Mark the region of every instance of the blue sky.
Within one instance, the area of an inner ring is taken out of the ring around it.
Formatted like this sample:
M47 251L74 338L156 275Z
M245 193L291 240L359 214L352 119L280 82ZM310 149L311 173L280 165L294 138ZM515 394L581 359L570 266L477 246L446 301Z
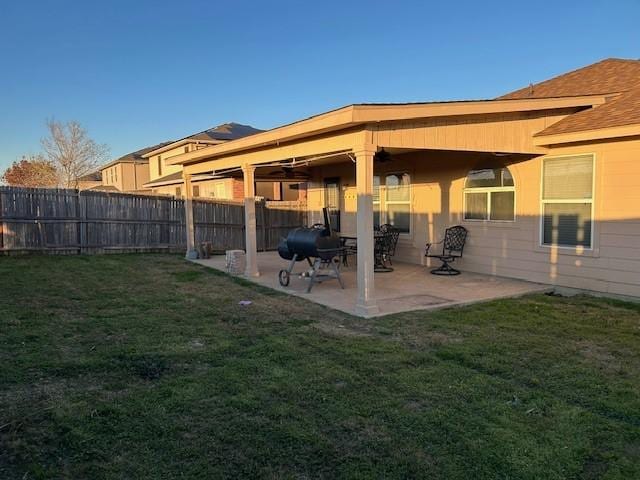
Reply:
M175 139L230 120L267 129L346 104L362 102L399 102L487 98L608 57L640 58L640 4L639 0L526 2L510 1L269 1L62 1L3 2L0 6L0 169L22 154L39 152L46 118L80 121L96 141L110 145L112 158L169 139Z

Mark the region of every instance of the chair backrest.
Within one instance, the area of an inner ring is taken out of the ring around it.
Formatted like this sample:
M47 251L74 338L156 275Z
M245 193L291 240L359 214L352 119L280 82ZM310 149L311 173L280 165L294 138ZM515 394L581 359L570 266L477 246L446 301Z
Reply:
M384 234L385 238L386 248L386 254L390 256L394 256L400 232L397 228L389 224L384 224L380 226L380 231Z
M458 225L446 229L443 247L443 255L461 256L464 248L468 231L465 227Z

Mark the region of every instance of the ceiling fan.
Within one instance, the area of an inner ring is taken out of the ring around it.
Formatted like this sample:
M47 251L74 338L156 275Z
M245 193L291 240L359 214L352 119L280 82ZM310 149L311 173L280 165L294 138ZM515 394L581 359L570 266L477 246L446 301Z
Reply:
M268 174L271 176L280 176L284 175L285 179L298 179L305 180L310 178L309 174L303 171L298 170L294 169L296 168L283 166L281 169L273 171Z
M385 150L384 147L380 147L382 148L374 154L374 161L381 163L384 163L391 162L393 159L390 153Z

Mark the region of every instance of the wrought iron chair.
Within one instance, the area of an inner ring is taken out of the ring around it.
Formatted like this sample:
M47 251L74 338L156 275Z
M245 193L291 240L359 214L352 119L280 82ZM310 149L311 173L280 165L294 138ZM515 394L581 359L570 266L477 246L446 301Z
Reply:
M380 231L385 237L386 244L385 245L385 250L383 253L383 260L386 264L387 261L392 266L392 259L395 254L396 249L400 233L399 229L389 224L384 224L380 226Z
M349 267L348 261L348 257L351 256L355 257L357 254L357 240L349 238L343 238L342 245L344 249L343 252L342 262L345 267Z
M379 272L390 272L394 269L388 265L392 265L391 258L394 256L399 236L399 230L390 224L384 224L379 227L379 235L375 237L374 247L375 251L374 254L375 262L374 271Z
M435 258L441 261L442 265L435 269L431 270L431 273L437 275L457 275L462 273L449 264L454 262L456 258L461 258L465 244L468 231L465 227L457 225L446 229L444 239L438 242L428 243L426 245L425 257L430 258ZM432 245L443 244L443 249L441 254L429 254Z

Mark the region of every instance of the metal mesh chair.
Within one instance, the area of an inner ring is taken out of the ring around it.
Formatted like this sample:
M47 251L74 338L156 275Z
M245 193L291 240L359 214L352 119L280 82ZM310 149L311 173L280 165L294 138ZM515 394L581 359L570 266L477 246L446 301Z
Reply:
M379 227L379 235L376 236L374 244L374 254L375 264L374 271L379 272L390 272L394 269L388 265L392 265L391 259L395 253L397 243L399 236L399 230L390 224L384 224Z
M395 254L396 249L400 233L398 229L392 225L388 224L384 224L380 226L380 231L384 236L385 241L383 255L383 259L385 263L387 262L392 266L392 258Z
M442 265L435 269L431 270L431 273L437 275L457 275L462 273L449 264L454 262L456 258L461 258L462 256L468 232L466 228L458 225L446 229L444 239L438 242L428 243L426 245L425 257L430 258L435 258L441 261ZM443 244L443 249L441 254L429 254L432 245Z

